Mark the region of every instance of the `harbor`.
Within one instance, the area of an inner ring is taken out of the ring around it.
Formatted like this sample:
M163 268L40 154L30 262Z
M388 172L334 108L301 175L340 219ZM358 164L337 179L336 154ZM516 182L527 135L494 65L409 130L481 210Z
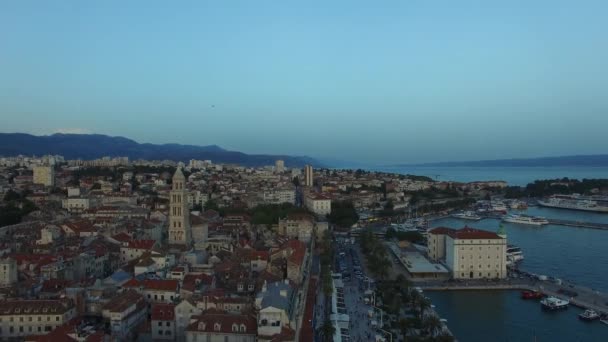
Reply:
M520 247L526 258L520 262L516 276L502 281L457 281L417 283L432 300L437 312L448 321L450 328L457 337L467 336L466 341L487 341L492 336L504 336L504 341L605 341L608 334L608 326L599 322L582 321L579 317L587 309L592 309L600 313L608 313L608 286L605 275L605 266L608 262L605 250L607 215L603 214L531 206L526 210L518 211L523 214L544 217L550 222L541 227L503 222L501 216L484 215L483 219L473 222L452 217L444 217L429 221L431 227L443 226L457 228L467 225L496 232L500 224L504 225L510 243ZM568 300L571 308L560 312L548 312L542 309L539 300L521 300L521 291L540 291L545 295Z

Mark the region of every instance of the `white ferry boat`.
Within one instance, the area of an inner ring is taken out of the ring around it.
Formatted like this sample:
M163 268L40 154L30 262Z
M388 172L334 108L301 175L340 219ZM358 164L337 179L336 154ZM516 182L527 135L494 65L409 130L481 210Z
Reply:
M600 202L575 195L555 195L543 200L539 200L538 203L540 206L564 209L587 211L602 212L608 213L608 204L604 204L604 202Z
M461 219L474 220L480 220L481 218L481 217L477 215L472 211L465 211L465 212L453 214L452 217Z
M543 309L552 311L556 310L560 310L567 309L568 305L569 305L569 301L567 300L560 299L556 297L549 297L542 299L540 302Z
M509 245L508 244L506 253L507 261L507 265L512 265L524 259L524 257L523 253L519 247L513 245Z
M503 217L502 220L505 222L513 223L518 224L533 225L537 225L537 226L549 224L548 220L544 218L540 217L535 217L523 215L514 214L510 214Z

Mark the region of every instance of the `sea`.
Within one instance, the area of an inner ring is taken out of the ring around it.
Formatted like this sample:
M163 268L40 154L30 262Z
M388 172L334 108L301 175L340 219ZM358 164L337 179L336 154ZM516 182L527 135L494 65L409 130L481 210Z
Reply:
M608 326L597 321L588 323L578 320L577 315L583 310L573 307L561 312L549 313L542 311L538 302L521 300L519 291L451 291L426 292L441 317L447 319L449 328L460 342L512 341L533 342L608 342ZM608 231L552 225L540 227L503 223L507 233L508 243L521 247L525 257L519 267L525 271L555 277L602 291L608 292ZM376 167L369 170L427 176L437 180L446 180L464 182L490 180L504 180L510 185L523 186L539 179L574 178L579 179L608 178L608 167L445 167L411 166L407 167ZM573 211L561 209L531 207L519 213L558 219L608 223L608 214ZM501 222L495 219L485 219L477 222L448 218L432 222L433 227L442 226L461 228L467 225L496 232Z

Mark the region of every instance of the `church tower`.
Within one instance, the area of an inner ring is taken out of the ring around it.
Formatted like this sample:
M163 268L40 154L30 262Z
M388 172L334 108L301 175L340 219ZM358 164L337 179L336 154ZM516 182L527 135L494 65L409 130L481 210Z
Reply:
M185 188L185 177L180 168L178 167L172 179L172 189L170 193L169 233L168 242L171 245L181 245L190 246L192 242L192 237L190 221L190 215L188 203L187 192Z

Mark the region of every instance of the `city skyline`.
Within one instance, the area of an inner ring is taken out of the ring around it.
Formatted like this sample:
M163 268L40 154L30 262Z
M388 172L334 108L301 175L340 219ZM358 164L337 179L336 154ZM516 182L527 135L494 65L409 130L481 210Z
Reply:
M236 6L191 3L167 8L147 2L81 4L76 2L42 4L22 2L0 4L0 26L4 50L0 65L0 111L4 119L2 131L47 134L55 132L94 133L122 136L144 143L216 144L227 149L251 153L306 155L321 159L362 161L371 164L416 163L459 160L479 160L606 153L602 130L608 123L606 89L608 78L603 66L608 54L605 43L604 2L573 3L540 1L505 5L392 3L381 9L345 1L311 7L296 7L275 3L240 3Z

